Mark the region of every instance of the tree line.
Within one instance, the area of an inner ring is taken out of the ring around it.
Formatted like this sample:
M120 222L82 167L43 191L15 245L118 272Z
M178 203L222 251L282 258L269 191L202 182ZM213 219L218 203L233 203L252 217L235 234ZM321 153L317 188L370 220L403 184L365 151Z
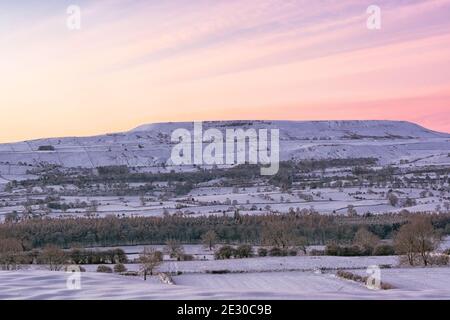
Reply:
M274 245L284 247L293 241L309 244L350 243L361 226L366 226L368 230L381 239L391 238L396 231L415 214L380 215L371 217L352 217L321 215L317 213L293 213L285 215L242 215L238 214L233 217L224 216L190 217L169 216L161 217L124 217L108 216L104 218L90 218L84 217L60 219L39 218L15 222L0 223L0 241L7 239L18 239L24 251L36 248L43 248L47 245L55 245L62 248L131 245L161 244L170 239L183 243L193 244L202 242L202 236L212 229L221 243L234 243L263 244L267 238L273 239ZM450 214L429 215L434 227L450 234Z

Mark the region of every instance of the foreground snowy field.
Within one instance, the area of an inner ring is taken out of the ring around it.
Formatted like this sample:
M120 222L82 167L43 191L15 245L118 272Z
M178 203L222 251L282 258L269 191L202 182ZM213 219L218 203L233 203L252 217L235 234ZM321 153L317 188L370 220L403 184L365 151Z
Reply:
M428 269L401 269L383 270L382 276L384 280L394 284L397 289L378 291L369 290L362 284L338 278L332 273L298 272L241 273L220 275L200 274L191 274L174 277L175 285L160 284L155 277L145 282L140 278L87 272L81 275L81 290L69 290L66 285L69 275L63 272L37 271L7 271L0 272L0 299L450 299L450 268L438 268Z

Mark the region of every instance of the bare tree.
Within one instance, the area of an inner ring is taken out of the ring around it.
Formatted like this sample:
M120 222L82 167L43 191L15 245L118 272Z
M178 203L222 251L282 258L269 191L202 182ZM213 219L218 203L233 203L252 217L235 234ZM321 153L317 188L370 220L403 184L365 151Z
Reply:
M205 247L209 248L209 250L211 250L215 247L217 239L217 235L213 230L209 230L209 231L202 235L202 241Z
M371 252L373 251L380 241L379 237L374 234L366 229L367 228L360 228L356 233L353 240L353 243L361 248Z
M299 244L299 237L296 236L292 226L286 221L274 220L268 222L263 226L262 231L262 238L263 242L267 245L273 246L281 248L285 248Z
M431 253L438 248L441 239L440 235L434 228L429 218L425 217L417 217L413 219L412 224L414 233L417 240L417 250L419 253L425 266L427 266L429 263Z
M183 247L178 241L174 240L168 240L166 243L165 252L172 258L180 258L184 253L184 249Z
M19 262L18 260L23 250L20 240L7 238L8 239L0 239L0 270L11 270L16 269Z
M147 278L147 274L153 275L153 271L162 263L162 253L150 247L145 247L143 251L140 255L139 257L140 269L144 276L144 280L148 279Z
M52 245L47 245L43 250L40 258L42 263L46 263L50 271L57 271L61 270L67 259L66 255L63 250L62 250L56 246Z
M0 253L9 252L20 252L23 250L21 242L19 240L12 238L7 238L5 239L1 239L0 242Z
M406 255L407 258L410 265L414 265L415 258L419 255L422 260L424 265L427 266L432 252L439 246L440 240L440 235L433 227L429 218L427 217L422 217L418 216L413 218L410 222L401 227L394 240L395 246L397 253Z

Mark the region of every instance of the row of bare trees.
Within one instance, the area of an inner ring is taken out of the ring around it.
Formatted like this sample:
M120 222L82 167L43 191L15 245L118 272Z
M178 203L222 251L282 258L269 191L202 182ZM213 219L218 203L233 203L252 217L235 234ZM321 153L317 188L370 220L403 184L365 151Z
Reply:
M54 271L61 270L67 262L67 256L64 251L57 247L58 246L50 245L46 246L43 250L36 250L25 252L20 241L16 239L3 239L0 243L0 270L14 270L20 268L20 265L35 263L47 265L48 269Z
M300 236L296 231L293 225L286 221L280 220L275 218L267 221L263 226L261 238L264 245L271 246L279 248L284 249L295 247L302 251L306 254L306 247L308 243L307 239L303 236Z
M408 263L412 266L420 260L424 266L429 265L433 256L433 252L438 248L441 241L441 233L434 228L429 218L425 216L415 216L410 222L402 226L394 238L394 243L397 253L403 255L407 258Z

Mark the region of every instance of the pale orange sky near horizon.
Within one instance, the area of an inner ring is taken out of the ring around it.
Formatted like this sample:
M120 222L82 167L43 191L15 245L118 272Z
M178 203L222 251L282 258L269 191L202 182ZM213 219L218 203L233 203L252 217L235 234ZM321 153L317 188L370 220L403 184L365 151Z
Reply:
M82 12L81 31L70 31L65 27L67 5L75 1L49 0L14 4L0 4L0 40L2 44L0 64L0 111L4 119L0 133L0 143L56 136L83 136L128 130L145 123L172 121L256 119L269 120L338 120L367 119L412 121L433 130L450 132L450 0L377 1L381 9L382 30L368 30L366 26L368 0L325 1L287 0L256 0L200 1L175 0L159 3L136 0L78 0Z

